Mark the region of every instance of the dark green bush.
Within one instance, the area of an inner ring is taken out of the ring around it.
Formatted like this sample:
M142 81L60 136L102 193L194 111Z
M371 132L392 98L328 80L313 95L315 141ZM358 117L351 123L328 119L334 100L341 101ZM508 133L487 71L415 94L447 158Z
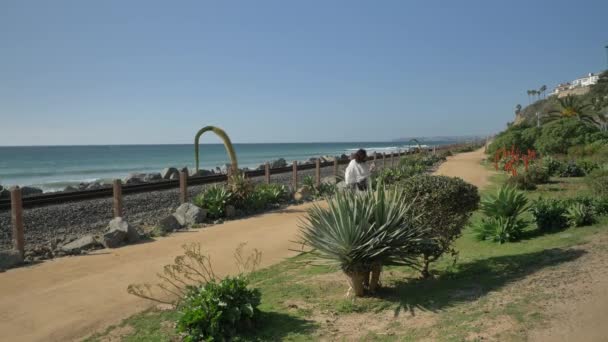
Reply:
M542 153L547 154L563 154L567 153L569 148L579 145L584 145L595 142L599 140L606 140L606 134L602 132L597 128L580 121L573 118L565 118L543 124L540 134L534 143L535 148Z
M583 169L577 164L573 161L570 161L564 164L563 164L561 168L557 174L561 177L581 177L585 175L585 173Z
M560 171L563 167L564 163L550 156L546 156L541 159L541 163L542 167L544 167L549 175L550 176L558 176L560 172Z
M214 186L204 190L204 191L194 198L193 203L198 206L207 210L207 216L212 219L220 218L224 216L225 210L226 205L232 200L232 193L225 188L221 186Z
M422 226L428 229L429 242L421 246L420 253L423 259L422 270L423 276L427 276L429 263L435 261L446 252L453 252L452 245L455 239L459 237L472 212L477 208L480 199L477 188L459 178L454 178L443 176L425 175L414 176L399 183L407 198L415 199L413 204L412 211L420 215L419 222Z
M516 188L520 190L532 190L536 189L536 185L541 184L545 184L549 182L550 177L549 173L545 168L534 164L529 166L528 171L523 171L514 176L512 176L507 180L507 184Z
M511 176L507 179L506 184L517 189L522 190L534 190L537 188L536 183L534 183L530 177L525 173L519 173L519 174L512 176Z
M519 239L528 223L522 216L528 209L528 200L524 194L509 186L505 185L499 189L496 195L490 195L481 202L481 211L484 216L474 227L476 236L479 240L488 240L500 243L515 241Z
M534 144L540 133L540 129L524 124L514 125L497 135L488 147L487 152L492 156L498 149L505 148L510 149L513 145L517 150L526 151L529 149L534 149Z
M538 229L543 232L557 231L566 228L568 225L568 220L565 215L566 213L566 206L562 201L555 199L539 199L533 203L531 210L535 220Z
M586 160L577 160L576 163L579 168L582 169L585 175L589 174L595 170L599 168L599 164L597 162Z
M252 327L259 314L258 307L260 303L261 295L257 289L249 289L247 279L240 277L227 277L218 282L212 281L201 286L191 288L179 307L180 316L176 328L178 332L184 334L183 341L189 342L204 341L229 341L242 332Z
M586 181L590 188L596 195L604 197L608 196L608 170L602 169L598 169L588 174Z

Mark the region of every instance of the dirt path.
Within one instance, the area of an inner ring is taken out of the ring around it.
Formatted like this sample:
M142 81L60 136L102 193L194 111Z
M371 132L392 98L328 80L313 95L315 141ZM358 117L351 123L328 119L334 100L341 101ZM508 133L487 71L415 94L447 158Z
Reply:
M271 265L295 254L290 248L297 247L291 242L296 238L298 221L310 204L305 204L243 220L230 221L224 224L208 228L175 234L157 241L116 249L102 250L86 256L60 258L33 266L14 269L0 274L0 329L3 338L10 336L9 341L62 341L77 340L94 332L116 323L150 306L149 302L127 294L126 287L133 283L155 283L155 275L163 266L172 262L173 258L182 252L181 246L187 243L198 242L211 257L216 271L221 274L236 273L232 254L237 246L243 242L262 251L262 266ZM484 153L477 151L457 155L451 158L438 169L437 173L445 175L458 176L479 186L487 185L488 171L478 164Z

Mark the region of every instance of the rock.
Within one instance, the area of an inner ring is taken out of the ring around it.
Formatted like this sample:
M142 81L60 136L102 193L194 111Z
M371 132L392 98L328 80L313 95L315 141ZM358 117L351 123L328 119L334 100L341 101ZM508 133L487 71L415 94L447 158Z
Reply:
M189 175L194 177L195 176L205 176L214 175L214 172L211 170L206 170L202 169L197 172L195 170L191 170Z
M7 250L5 251L0 251L0 270L3 270L11 268L19 265L24 262L23 258L18 250Z
M94 190L99 189L103 187L100 183L94 182L93 182L88 185L87 184L86 190Z
M139 232L127 222L127 221L120 217L117 217L110 221L107 228L106 232L102 236L104 246L108 248L115 248L123 245L128 242L129 243L133 243L138 242L141 238Z
M345 154L343 154L338 158L343 160L345 159L349 159L349 156Z
M188 167L184 167L179 171L184 172L187 174L189 174L189 172Z
M179 178L179 173L177 172L172 174L171 175L169 179L172 180L178 180Z
M234 218L236 215L236 211L235 207L231 205L227 205L225 208L225 212L226 218Z
M43 193L42 189L37 188L33 187L25 186L21 188L22 196L25 196L23 197L29 196L41 194Z
M329 176L321 179L321 183L332 184L336 184L336 177L334 176Z
M159 221L157 226L160 230L163 233L167 233L172 232L176 230L181 229L182 226L174 215L170 215Z
M92 235L87 235L64 245L59 249L67 254L80 254L82 251L96 249L104 246Z
M140 184L145 182L144 180L146 176L146 174L142 173L131 173L123 180L124 184Z
M163 179L172 179L174 178L170 178L175 174L179 174L179 173L177 169L173 167L169 167L162 170L160 174Z
M181 226L190 226L194 224L202 223L206 217L206 210L200 208L190 203L184 203L178 207L175 213L173 214Z
M281 158L271 162L271 168L280 168L287 167L287 163L285 159L283 158Z
M297 201L303 201L311 199L312 195L311 190L306 187L300 187L294 194L294 199Z
M79 189L73 186L68 186L62 191L67 192L71 192L78 191Z
M153 182L162 180L163 178L161 175L161 173L148 173L150 174L146 174L143 180L145 181L143 182Z
M7 189L1 186L0 187L0 199L9 198L10 198L10 191Z

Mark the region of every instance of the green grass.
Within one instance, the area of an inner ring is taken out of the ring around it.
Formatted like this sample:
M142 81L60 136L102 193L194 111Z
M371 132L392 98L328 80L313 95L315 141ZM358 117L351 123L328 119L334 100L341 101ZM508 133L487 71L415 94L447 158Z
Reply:
M541 287L532 291L511 291L508 287L543 269L550 269L579 258L585 252L567 247L582 243L596 234L604 234L608 221L603 217L597 225L581 228L572 228L553 234L538 235L531 223L524 240L514 243L499 244L476 241L471 228L467 228L455 245L458 254L456 263L452 258L445 257L433 265L433 279L421 280L416 272L405 267L389 267L384 270L382 279L383 287L377 296L360 298L354 301L344 297L347 290L346 280L339 271L329 267L316 265L304 254L251 274L251 283L262 292L261 310L263 314L254 335L242 337L247 341L261 340L312 341L321 339L332 340L399 341L415 341L421 338L445 341L475 340L490 337L505 341L517 341L525 339L527 331L545 323L548 318L539 303L550 298L552 293ZM123 341L170 341L176 339L172 327L179 314L173 311L160 311L150 310L130 318L98 335L91 337L88 341L97 341L130 326L126 333L121 335ZM554 183L540 186L538 190L527 193L531 199L541 196L571 197L588 191L582 179L556 179ZM504 181L504 175L499 174L493 177L493 185L482 193L493 191Z

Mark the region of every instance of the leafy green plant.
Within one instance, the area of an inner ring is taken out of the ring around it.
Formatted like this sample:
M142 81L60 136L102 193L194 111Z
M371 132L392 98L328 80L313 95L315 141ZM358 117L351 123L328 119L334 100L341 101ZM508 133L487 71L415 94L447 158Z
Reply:
M577 164L573 161L570 161L562 165L562 167L559 171L559 176L562 177L581 177L585 175L585 173L583 169Z
M568 225L568 220L566 217L566 207L564 203L557 199L543 199L541 198L533 203L531 210L534 217L538 229L543 232L557 231L566 228Z
M596 222L596 214L593 206L582 203L573 203L567 208L566 217L570 225L574 227L578 227L590 225Z
M585 175L589 174L595 170L599 168L599 163L588 160L580 159L576 161L577 166L581 169L582 169Z
M531 179L527 173L518 173L518 174L510 176L507 180L506 184L520 190L535 190L537 187L536 183Z
M179 307L180 316L176 326L177 331L184 334L183 341L189 342L206 341L222 341L229 340L244 330L253 327L255 320L259 315L259 307L261 295L257 289L249 289L247 280L241 276L237 277L227 277L218 282L214 280L198 287L191 287Z
M268 203L275 204L283 203L287 200L289 191L285 185L274 183L270 184L260 184L256 186L254 192L258 192L265 198Z
M193 199L194 204L198 206L207 210L207 216L212 219L217 219L223 217L225 213L225 208L227 204L231 202L232 198L232 193L222 186L213 186L206 189L201 193Z
M603 197L608 197L608 170L604 169L597 169L586 176L586 181L592 191L597 195Z
M509 186L503 186L498 191L496 195L489 195L481 201L480 209L484 216L481 220L475 227L476 237L480 240L489 240L501 243L509 242L518 240L528 223L522 216L528 209L528 201L525 195L521 192Z
M414 199L412 204L413 212L418 213L417 222L426 229L427 237L424 244L420 245L419 253L423 256L419 269L423 277L429 277L429 264L437 260L445 253L457 254L453 247L453 243L461 234L462 230L468 221L473 211L477 209L480 199L477 188L459 178L453 178L444 176L422 175L416 175L400 183L398 189L404 192L404 197Z
M541 164L545 169L549 175L550 176L557 176L562 168L563 167L563 163L557 159L551 156L546 156L541 159Z
M316 183L314 178L312 176L308 175L302 178L302 186L306 188L311 191L314 191L316 187Z
M401 191L386 190L382 187L374 191L370 190L366 192L339 191L329 200L326 206L315 205L308 211L308 215L300 227L300 240L303 245L312 249L311 254L319 260L339 267L347 276L355 296L363 296L368 283L370 289L378 285L379 269L382 265L411 264L415 258L415 249L421 242L424 236L424 230L411 222L410 202ZM376 275L376 279L369 279L372 273Z
M245 206L245 202L248 196L253 192L254 186L250 179L246 178L245 174L242 172L235 172L228 178L228 188L232 195L231 198L231 202L235 207L242 208Z

